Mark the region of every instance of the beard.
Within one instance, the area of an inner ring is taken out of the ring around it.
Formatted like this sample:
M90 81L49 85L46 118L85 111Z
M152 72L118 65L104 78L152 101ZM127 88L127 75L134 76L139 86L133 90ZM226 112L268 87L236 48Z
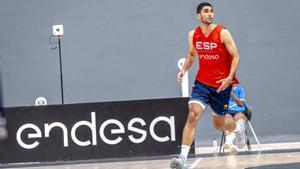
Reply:
M213 18L206 18L208 19L204 19L203 18L202 23L209 25L213 23Z

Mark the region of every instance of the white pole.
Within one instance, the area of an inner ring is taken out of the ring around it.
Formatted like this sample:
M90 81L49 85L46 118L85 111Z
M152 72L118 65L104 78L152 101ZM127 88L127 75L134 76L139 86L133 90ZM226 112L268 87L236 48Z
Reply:
M251 130L256 141L258 145L259 149L261 149L261 145L260 142L259 142L255 132L249 120L248 123L248 124Z
M189 88L188 75L188 71L187 71L184 76L183 79L181 86L182 92L182 97L189 97ZM178 68L181 70L183 67L184 63L186 59L185 58L181 58L181 60L180 58L178 62L177 65L178 63Z

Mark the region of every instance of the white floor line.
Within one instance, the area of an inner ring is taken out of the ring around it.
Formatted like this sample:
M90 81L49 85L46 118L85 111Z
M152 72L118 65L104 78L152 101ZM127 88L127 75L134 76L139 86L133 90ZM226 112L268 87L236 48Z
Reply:
M300 142L286 142L284 143L275 143L261 144L261 148L259 145L255 144L251 144L252 150L253 151L259 151L272 150L276 150L293 149L300 149ZM200 154L213 153L214 152L214 148L212 146L210 147L198 147L195 149L196 153L196 154ZM248 151L247 148L246 146L244 149L238 151L240 152L244 151Z
M191 167L188 168L190 169L194 169L202 159L200 158L198 158L191 166Z

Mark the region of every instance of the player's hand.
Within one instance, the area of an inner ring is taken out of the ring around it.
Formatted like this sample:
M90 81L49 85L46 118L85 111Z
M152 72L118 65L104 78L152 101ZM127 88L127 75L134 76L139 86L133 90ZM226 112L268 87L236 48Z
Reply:
M231 77L227 77L227 78L222 79L216 82L217 83L221 83L221 86L217 89L217 93L218 93L224 90L230 85L232 77L231 79Z
M177 81L180 85L182 83L183 77L185 73L182 71L180 71L177 76Z

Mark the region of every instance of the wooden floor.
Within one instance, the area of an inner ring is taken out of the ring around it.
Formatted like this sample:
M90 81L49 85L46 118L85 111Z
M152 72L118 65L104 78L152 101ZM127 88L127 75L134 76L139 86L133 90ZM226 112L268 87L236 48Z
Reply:
M227 169L242 169L246 168L253 169L291 169L300 168L300 143L286 143L284 144L277 144L277 148L273 148L267 145L263 145L263 148L260 148L261 151L257 151L257 149L253 149L251 152L243 151L235 155L231 155L226 153L222 154L214 155L210 153L203 154L199 153L195 157L188 160L188 165L190 169L220 169L218 168ZM134 161L126 162L119 162L93 163L79 164L63 165L41 166L36 166L18 167L16 168L27 169L43 168L46 169L169 169L170 159L165 159L161 160ZM199 149L196 151L202 151ZM208 149L205 151L209 151Z

